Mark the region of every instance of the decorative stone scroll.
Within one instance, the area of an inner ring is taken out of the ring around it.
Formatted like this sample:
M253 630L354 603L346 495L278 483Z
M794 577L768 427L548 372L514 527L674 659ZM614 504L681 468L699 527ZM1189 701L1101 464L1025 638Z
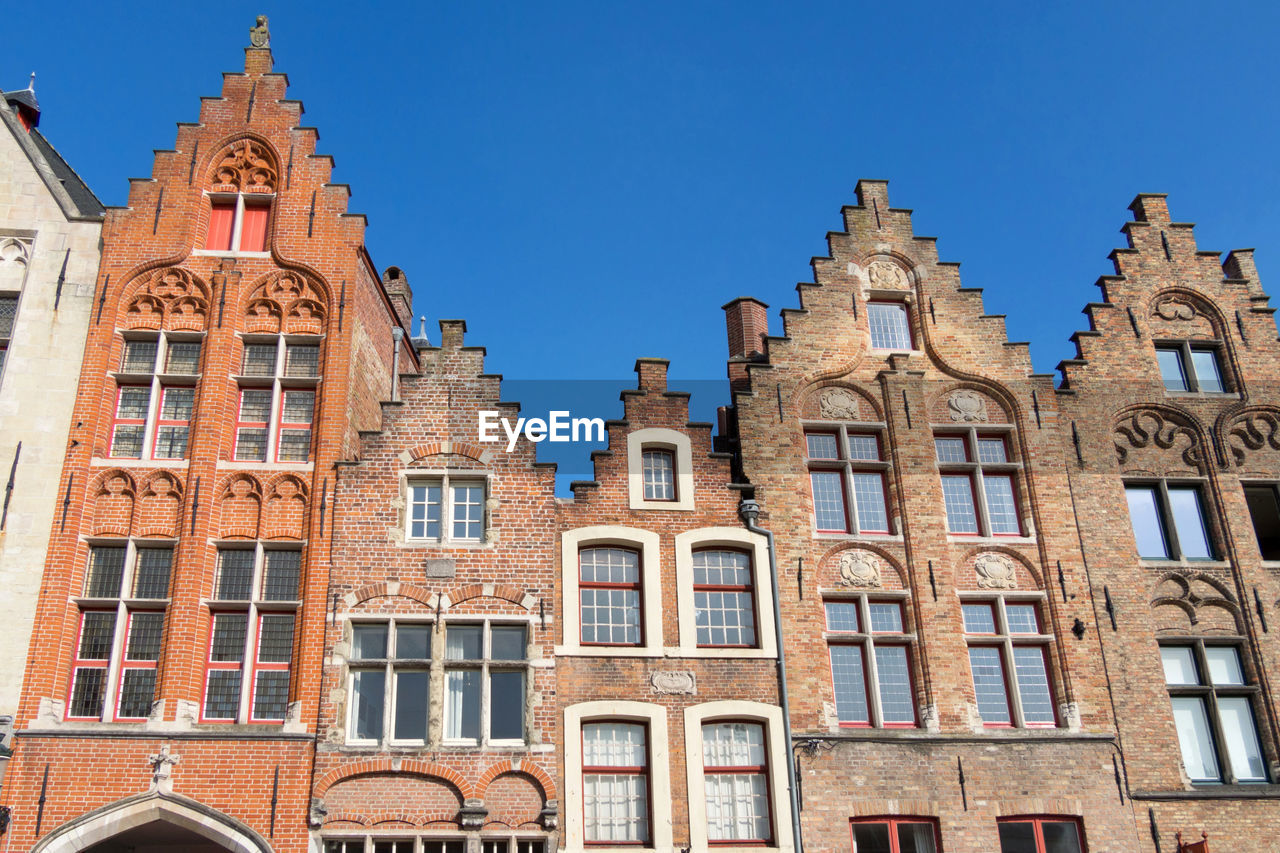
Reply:
M1250 452L1263 450L1272 451L1280 450L1280 416L1271 411L1262 410L1249 412L1237 419L1228 429L1227 443L1236 466L1242 466Z
M868 275L871 286L878 289L906 289L909 285L907 275L901 267L889 261L875 261L868 267Z
M860 415L860 406L858 396L850 390L843 388L828 388L822 392L819 404L819 410L822 417L834 420L858 420Z
M691 671L656 671L651 674L650 679L652 691L659 694L680 695L697 695L696 674Z
M974 422L984 422L988 420L985 403L981 396L972 390L963 389L954 392L950 395L947 402L948 414L953 422L969 423Z
M977 583L980 589L1013 589L1017 588L1016 570L1014 562L1008 555L992 552L978 555L975 559L974 566L978 579Z
M1143 410L1135 413L1114 428L1114 444L1119 464L1124 465L1129 459L1132 450L1141 450L1149 447L1168 451L1179 444L1184 444L1180 456L1183 463L1197 470L1201 470L1201 462L1195 433L1188 427L1166 418L1159 411Z
M1177 299L1171 298L1159 301L1153 308L1153 315L1169 321L1179 320L1188 321L1196 318L1197 312L1193 305Z
M840 559L840 581L842 585L858 588L878 588L883 586L881 561L877 556L869 552L860 550L850 550L842 553Z

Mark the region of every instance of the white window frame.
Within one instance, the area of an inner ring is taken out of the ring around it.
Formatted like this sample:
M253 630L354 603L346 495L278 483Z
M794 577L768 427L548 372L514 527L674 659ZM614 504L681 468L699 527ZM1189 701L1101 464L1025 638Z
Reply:
M526 620L497 617L446 615L443 619L444 630L440 642L440 684L441 696L440 743L447 746L505 747L522 746L527 743L531 727L528 714L534 673L530 652L533 640L532 622ZM448 721L448 703L447 684L448 672L458 670L472 670L481 672L481 712L479 738L446 738ZM491 698L490 675L494 671L520 671L524 672L523 722L524 738L490 738L491 714ZM447 658L447 639L450 626L479 626L482 630L482 658L474 660L454 660ZM525 657L523 661L511 660L496 660L492 658L492 627L517 626L525 627Z
M179 343L198 343L201 347L200 363L197 367L203 368L206 355L207 340L204 332L172 331L143 331L121 330L121 357L114 370L109 374L115 382L115 397L112 404L112 430L107 442L106 457L126 464L132 461L153 463L159 466L185 466L190 456L192 426L199 403L199 381L203 372L176 374L165 373L170 346ZM161 457L154 454L165 389L187 387L193 389L192 415L187 421L187 450L182 457ZM120 394L123 387L147 387L149 391L148 409L143 426L141 456L113 456ZM155 345L155 360L151 371L146 373L128 372L124 360L128 345L136 342L149 342Z
M238 425L242 392L251 389L270 390L271 402L266 428L267 436L264 460L237 460L239 437L238 426L233 432L230 463L223 463L222 467L261 468L277 468L281 470L309 470L314 467L322 396L319 389L324 373L324 335L298 335L243 333L238 335L241 343L235 377L236 387L235 412ZM311 391L314 395L308 456L306 462L278 460L284 400L284 394L293 391ZM287 376L287 350L290 345L318 347L317 375L313 377ZM248 345L276 345L275 369L271 375L246 375L242 372Z
M359 738L354 735L356 704L355 678L358 672L371 671L379 668L347 655L347 702L345 730L345 744L355 746L403 746L424 745L430 741L431 721L429 712L431 691L435 683L433 661L437 644L435 618L371 615L368 619L352 613L348 620L349 648L354 655L354 631L357 626L384 625L387 631L388 655L381 660L384 673L382 738L378 739ZM396 671L424 671L428 673L428 686L427 707L422 710L426 721L426 738L420 739L394 737L394 717L398 686ZM397 626L426 626L430 632L430 647L426 665L409 666L408 660L390 655Z
M620 526L605 525L566 530L561 535L561 570L563 623L562 644L556 647L555 654L609 657L660 657L663 653L660 553L660 535L653 531ZM583 548L619 546L638 551L640 556L642 644L637 646L607 646L585 645L581 644L580 577L579 553Z
M490 479L484 471L454 470L424 470L406 471L402 476L401 490L403 506L403 540L406 545L417 546L443 545L448 546L483 546L490 543L490 517L488 502L491 491ZM481 489L481 515L479 536L475 538L456 538L452 536L454 503L453 487L478 485ZM415 487L437 485L441 488L440 513L440 535L436 537L412 537L413 491Z
M635 510L693 511L695 507L691 441L688 435L679 431L663 428L646 428L627 433L627 463L629 508ZM646 500L644 494L643 451L647 449L656 449L672 451L675 470L675 500Z
M912 300L905 298L900 293L893 297L873 293L866 298L866 306L868 341L869 349L878 353L917 352L916 331L913 326L914 314L914 306ZM879 347L875 345L871 325L871 305L892 305L900 308L905 321L905 326L909 343L909 347Z
M738 848L731 843L715 842L714 849L769 851L791 851L794 844L791 831L790 799L787 792L787 763L789 759L781 708L753 701L729 700L692 705L684 709L685 750L690 842L692 849L706 851L710 844L707 835L702 729L703 724L723 720L727 722L752 722L763 726L767 748L773 842L772 846L751 845Z
M772 586L768 574L768 558L767 539L743 528L709 527L685 531L677 534L674 539L678 629L678 646L665 648L667 654L696 658L737 658L744 659L777 658L776 631L773 620ZM713 549L717 547L748 552L750 556L756 609L757 648L698 647L694 587L693 555L696 550Z
M566 803L564 839L566 853L582 853L586 851L631 851L635 853L665 853L674 849L672 837L672 798L667 709L661 705L631 701L596 701L567 706L564 710L565 799ZM582 730L584 724L595 722L633 722L647 725L648 751L650 845L631 845L585 844Z

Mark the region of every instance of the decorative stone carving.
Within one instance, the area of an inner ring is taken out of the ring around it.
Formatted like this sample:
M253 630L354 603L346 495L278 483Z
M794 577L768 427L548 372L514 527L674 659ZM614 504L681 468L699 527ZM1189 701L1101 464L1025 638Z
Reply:
M274 156L264 144L245 138L232 143L216 162L210 181L220 190L248 192L273 192L277 183L278 171Z
M840 584L859 588L882 587L881 568L881 563L878 557L870 552L858 550L850 550L842 553L840 559Z
M1015 564L1011 558L1003 554L993 552L981 554L974 560L974 566L978 579L978 586L982 589L1014 589L1017 585Z
M858 396L848 389L838 387L825 389L821 395L819 405L820 414L823 418L835 420L859 420L860 408Z
M690 695L697 695L696 674L691 671L655 671L650 677L652 691L659 694Z
M1081 729L1081 716L1078 703L1074 702L1063 703L1059 707L1059 716L1068 730L1072 732L1079 732Z
M206 327L210 295L210 288L191 272L178 268L163 268L149 274L145 280L126 288L124 320L123 325L129 328L162 329L193 331L203 331Z
M321 334L324 327L327 297L319 284L294 271L277 271L254 283L246 309L246 331L254 333Z
M150 787L152 791L159 790L167 792L172 791L172 768L181 761L181 756L170 752L170 747L166 745L161 748L160 752L149 755L147 760L152 769L152 776Z
M30 255L30 241L10 236L0 238L0 288L10 291L20 290L24 283Z
M1114 444L1118 461L1122 466L1126 463L1132 449L1143 449L1150 446L1165 450L1173 448L1180 443L1185 443L1181 456L1182 462L1195 469L1202 469L1195 433L1188 427L1169 420L1157 411L1144 410L1136 412L1115 427L1114 433L1115 439Z
M906 274L902 268L890 261L875 261L868 267L868 274L870 283L873 288L884 289L900 289L907 288L909 284Z
M463 829L479 830L483 827L489 814L488 810L481 799L467 798L457 814L458 825Z
M542 823L544 829L551 830L557 829L559 825L559 819L558 800L552 799L546 801L539 815L539 819Z
M268 22L268 16L262 15L256 16L256 25L250 31L250 38L251 46L255 48L269 48L270 44L270 36Z
M1253 411L1242 416L1229 427L1227 442L1236 466L1242 465L1249 452L1260 450L1280 450L1280 416L1276 413L1268 411Z
M1151 603L1151 607L1171 606L1182 610L1186 615L1191 626L1196 626L1201 620L1200 609L1206 607L1217 608L1230 614L1236 621L1241 617L1240 610L1234 598L1222 582L1207 573L1201 572L1190 573L1168 572L1163 575L1155 590Z
M328 811L322 799L314 797L311 800L308 816L308 824L311 829L319 829L323 823Z
M927 704L919 706L919 711L921 727L927 731L936 733L940 731L940 719L938 706L935 704Z
M953 392L949 397L947 403L949 416L953 422L986 422L988 418L984 401L982 397L972 390L963 389Z
M1154 306L1153 315L1169 321L1178 320L1191 320L1195 318L1197 313L1194 306L1186 302L1176 299L1170 298L1161 301Z

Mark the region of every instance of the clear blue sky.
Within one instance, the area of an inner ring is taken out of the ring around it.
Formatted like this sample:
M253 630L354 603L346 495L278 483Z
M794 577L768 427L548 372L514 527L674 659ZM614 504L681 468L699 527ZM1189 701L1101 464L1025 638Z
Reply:
M1265 287L1280 243L1279 7L1271 4L1115 3L712 3L508 2L135 4L123 7L78 1L24 11L33 24L6 42L0 65L4 89L21 88L35 69L46 134L108 205L125 201L128 177L150 174L152 149L173 146L176 122L196 120L199 96L218 94L222 70L238 70L255 13L270 14L275 60L337 164L335 179L353 186L352 210L369 215L368 244L377 264L403 267L435 339L439 317L465 317L471 343L488 346L490 370L525 379L629 379L636 356L668 356L673 377L719 381L726 349L721 304L741 294L766 300L775 333L778 309L796 305L795 283L806 281L859 177L889 179L892 204L915 209L916 234L938 236L941 259L961 262L965 286L984 287L987 312L1007 314L1011 340L1031 340L1035 367L1045 373L1074 351L1067 340L1096 290L1136 192L1168 192L1174 219L1197 222L1201 249L1255 248Z

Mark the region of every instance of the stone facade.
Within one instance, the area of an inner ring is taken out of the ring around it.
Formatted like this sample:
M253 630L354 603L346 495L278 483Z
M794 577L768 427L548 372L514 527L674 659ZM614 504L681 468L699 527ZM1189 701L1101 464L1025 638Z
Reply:
M0 462L5 489L0 517L0 589L5 590L0 615L7 629L0 636L0 710L0 739L6 747L19 700L23 662L31 633L50 530L57 516L60 479L94 292L103 207L38 131L39 110L30 88L0 97L0 287L0 334L3 338L3 359L0 374Z

